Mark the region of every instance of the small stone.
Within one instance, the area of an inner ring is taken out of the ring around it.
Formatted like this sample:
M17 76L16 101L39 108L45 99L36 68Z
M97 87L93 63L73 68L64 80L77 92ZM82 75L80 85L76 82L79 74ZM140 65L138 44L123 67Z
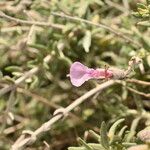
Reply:
M147 129L141 130L137 135L137 136L141 141L150 143L150 129L148 127Z

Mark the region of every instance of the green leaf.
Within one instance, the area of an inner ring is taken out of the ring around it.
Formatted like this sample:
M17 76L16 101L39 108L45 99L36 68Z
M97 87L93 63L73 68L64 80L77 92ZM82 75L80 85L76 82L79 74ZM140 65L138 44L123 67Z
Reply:
M94 149L90 146L80 138L78 138L78 142L82 145L88 150L92 150Z
M37 76L33 76L33 80L30 86L31 89L33 89L38 86L39 82L39 80Z
M69 24L66 24L62 31L64 33L65 33L73 29L74 27L75 29L75 24L71 23L67 23Z
M13 75L17 77L19 77L23 75L23 73L19 72L12 72L12 76Z
M148 6L149 4L150 6L150 0L146 0Z
M68 150L86 150L86 148L82 147L69 147Z
M87 1L81 1L79 5L80 5L78 10L77 11L79 17L81 17L85 15L87 11L89 4L89 2Z
M141 17L141 14L138 12L132 12L131 14L136 17Z
M124 133L127 128L126 124L119 132L118 135L120 137L122 137Z
M137 3L137 7L144 9L147 9L147 6L142 3Z
M41 50L47 51L47 47L44 45L37 43L33 44L30 44L30 47L35 48Z
M150 67L150 55L148 55L147 58L147 63Z
M89 130L89 133L98 141L100 141L100 135L99 135L92 130Z
M122 145L127 146L134 146L138 144L134 143L123 142Z
M4 77L3 76L3 74L0 70L0 78Z
M4 69L7 71L12 72L16 72L21 71L21 68L17 66L9 66Z
M95 3L101 6L105 5L103 4L105 3L100 0L93 0Z
M125 119L120 119L114 123L111 127L108 133L109 136L110 138L112 142L115 135L117 128Z
M101 144L92 143L88 143L89 147L90 146L95 150L105 150Z
M139 22L136 24L143 26L150 27L150 21L141 21L143 22Z
M102 122L100 130L101 139L101 143L103 147L107 150L109 150L109 143L108 139L106 126L105 122Z
M83 46L83 47L86 53L87 52L88 54L91 44L91 32L90 31L86 31L85 35L83 39L83 44L82 42Z
M35 43L36 36L35 29L36 28L35 25L32 25L29 32L27 39L27 45L29 45L29 46L33 44L34 43Z
M9 83L14 83L16 81L14 79L8 76L4 76L3 79L5 81Z
M138 125L141 118L139 117L135 119L134 119L131 125L131 128L129 134L128 133L127 138L126 142L130 142L136 133L136 129Z

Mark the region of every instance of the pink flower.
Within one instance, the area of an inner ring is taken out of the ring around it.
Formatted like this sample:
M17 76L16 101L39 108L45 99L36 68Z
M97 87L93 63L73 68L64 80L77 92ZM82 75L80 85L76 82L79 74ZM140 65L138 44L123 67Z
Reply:
M113 76L113 75L112 71L104 69L97 69L89 68L85 66L79 62L75 62L71 65L70 70L70 72L69 77L70 75L71 82L73 85L78 87L82 85L84 82L89 80L90 79L100 79L109 78Z

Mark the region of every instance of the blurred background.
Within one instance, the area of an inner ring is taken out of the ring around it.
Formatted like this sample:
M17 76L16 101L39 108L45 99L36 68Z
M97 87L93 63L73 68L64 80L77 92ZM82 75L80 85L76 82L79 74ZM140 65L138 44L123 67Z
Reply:
M124 69L128 68L128 62L132 56L139 56L143 61L142 63L144 68L135 68L130 77L148 82L150 81L150 30L147 24L139 25L137 22L146 21L148 16L144 10L138 9L137 3L147 4L145 0L50 0L1 0L0 3L0 34L0 99L0 149L10 149L10 147L21 134L23 130L35 130L52 117L54 111L59 107L65 107L94 87L103 82L92 80L87 82L82 86L78 88L71 85L70 80L67 76L69 72L70 66L73 62L78 61L89 67L98 68L104 68L105 65L113 66ZM87 135L87 131L91 129L98 132L102 121L106 121L109 127L115 121L120 118L125 118L125 122L129 127L132 121L144 111L149 114L150 108L150 96L146 94L150 93L150 87L123 80L123 84L117 84L112 86L100 93L96 94L75 109L67 118L56 123L49 132L45 133L32 145L27 149L34 150L44 150L46 146L43 141L47 142L52 150L64 150L71 146L78 146L76 138L79 137L92 141L91 137ZM18 84L18 89L3 93L2 88L13 85L18 78L22 76L28 71L38 66L39 70L24 81ZM63 13L69 16L75 16L89 21L93 24L105 24L105 27L98 27L94 25L90 25L82 20L78 21L72 20L68 18L56 16L51 12ZM148 118L142 118L138 125L137 132L150 124L150 117ZM50 60L46 62L42 60L47 56L50 56ZM18 21L7 16L23 20L27 20L24 22ZM140 94L132 91L131 88L144 94Z

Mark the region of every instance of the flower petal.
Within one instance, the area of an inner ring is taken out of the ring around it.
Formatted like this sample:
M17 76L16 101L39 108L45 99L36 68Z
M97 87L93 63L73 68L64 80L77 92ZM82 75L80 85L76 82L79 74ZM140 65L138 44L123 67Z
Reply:
M85 66L79 62L76 62L72 64L70 70L70 77L73 78L79 79L85 74L87 69L89 68Z
M89 74L84 74L82 77L77 79L78 78L71 78L71 82L74 86L78 87L82 85L85 81L87 81L92 78Z
M86 81L92 78L90 75L89 73L88 75L89 68L85 66L79 62L76 62L72 64L70 70L70 76L71 82L73 85L78 87L79 86L80 86Z

